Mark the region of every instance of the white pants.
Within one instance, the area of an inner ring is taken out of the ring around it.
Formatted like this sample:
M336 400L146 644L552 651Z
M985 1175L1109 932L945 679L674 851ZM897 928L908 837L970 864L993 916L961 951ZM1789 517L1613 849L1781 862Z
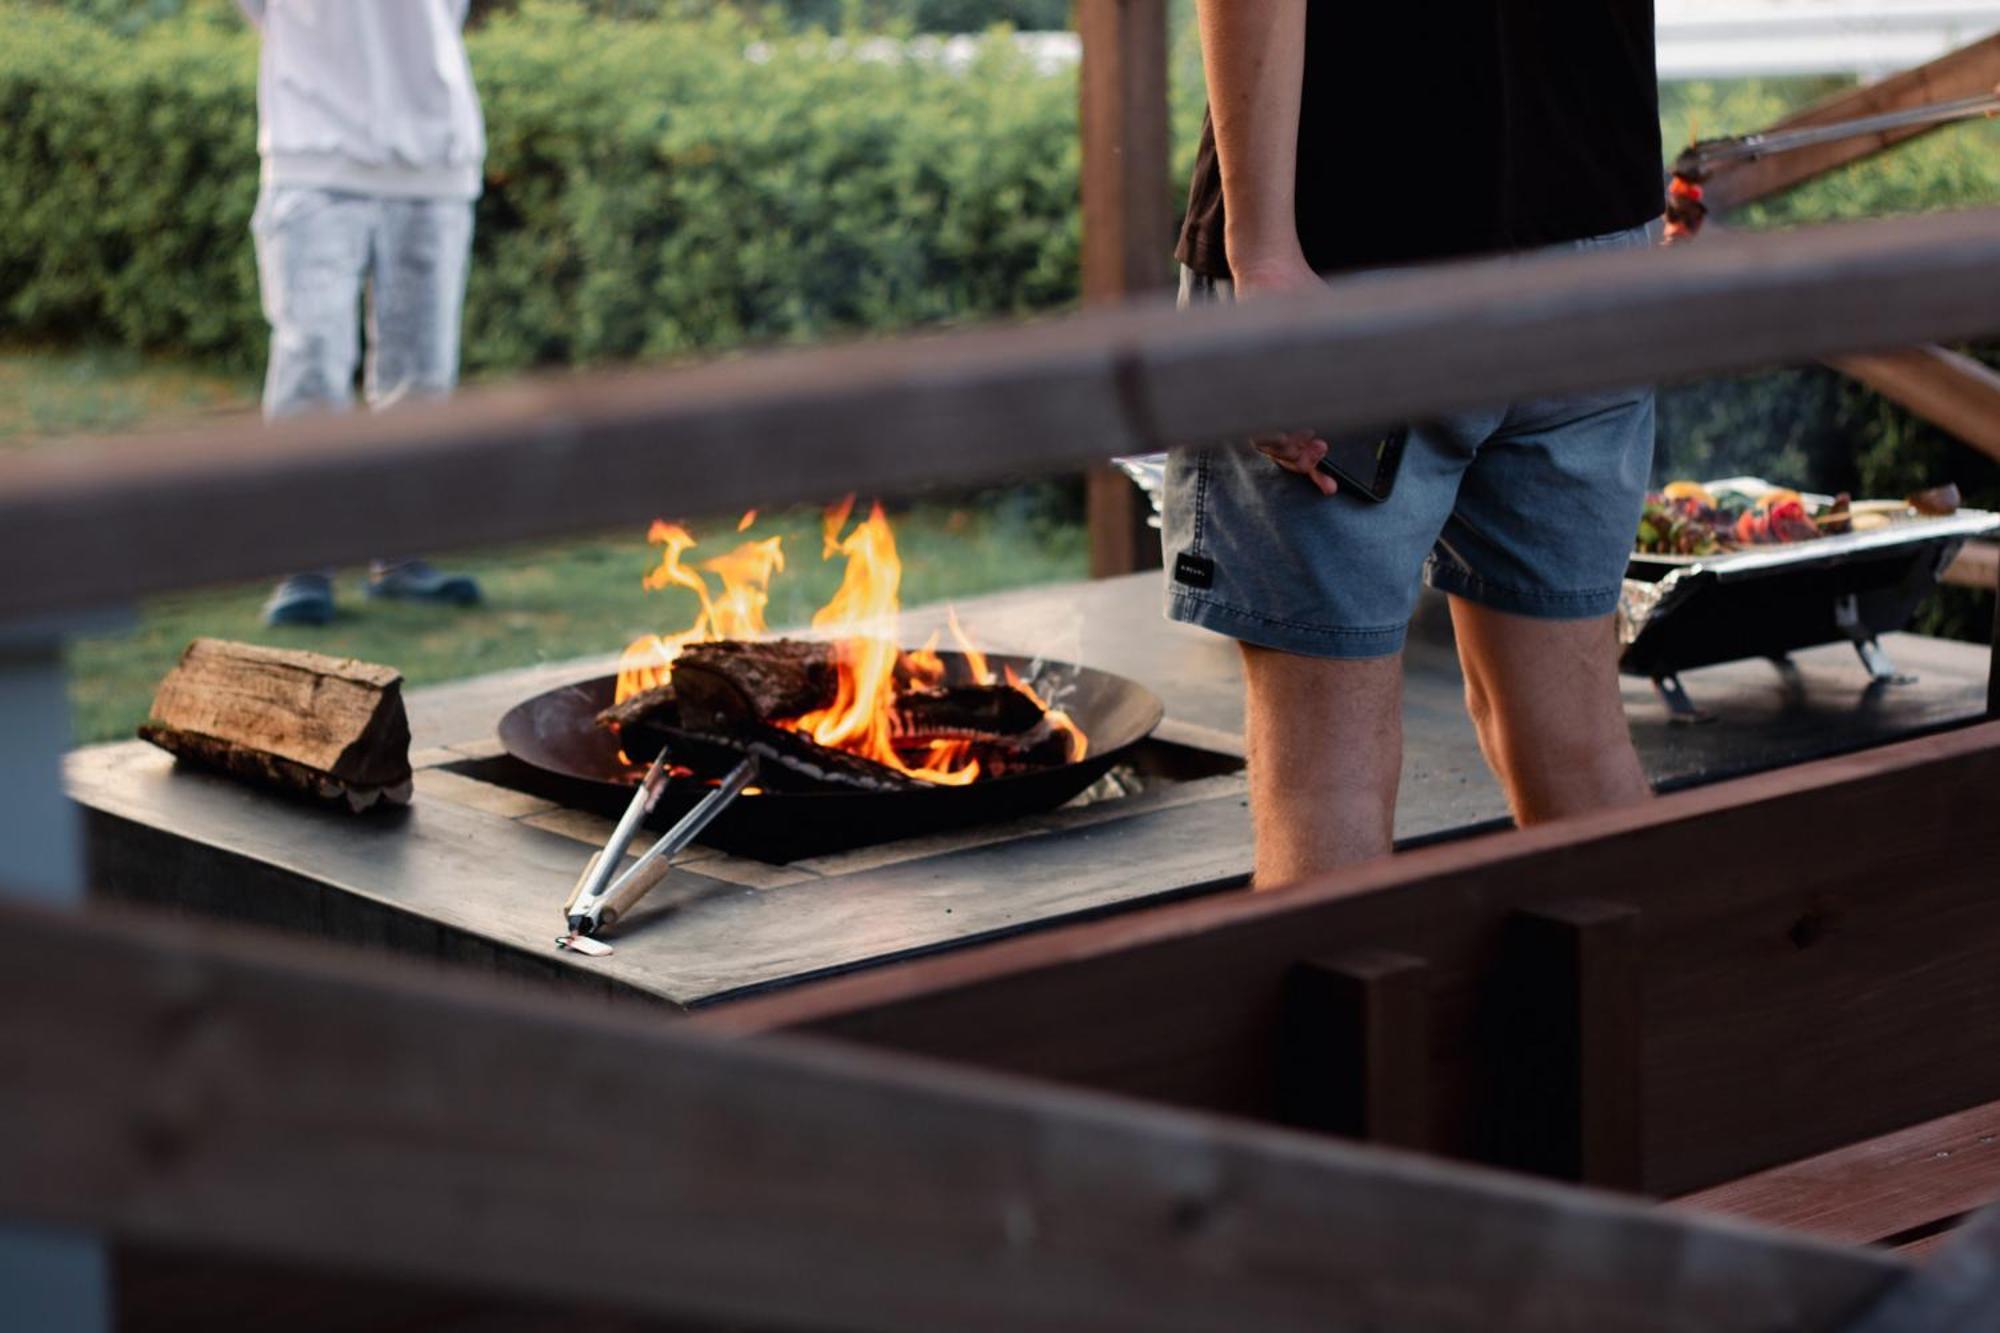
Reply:
M267 418L314 410L346 410L351 404L360 345L358 304L365 287L368 298L364 391L369 407L380 409L410 398L448 394L457 381L460 322L473 220L469 201L392 198L301 187L268 186L261 192L252 222L264 312L272 330L263 406Z

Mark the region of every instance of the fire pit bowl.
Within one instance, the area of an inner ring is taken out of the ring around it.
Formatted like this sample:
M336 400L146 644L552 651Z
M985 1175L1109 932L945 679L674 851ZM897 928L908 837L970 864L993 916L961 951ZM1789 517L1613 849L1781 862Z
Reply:
M777 862L1018 817L1055 808L1084 791L1157 727L1165 709L1156 695L1134 681L1090 668L1002 654L987 654L995 671L1010 666L1032 684L1060 683L1053 704L1065 710L1089 738L1088 754L1080 761L953 786L929 786L909 791L762 792L739 799L710 825L701 841L735 854ZM614 699L616 678L607 674L525 699L503 715L497 734L508 755L529 771L517 785L565 804L614 816L629 802L636 775L620 757L620 739L594 720ZM699 777L670 783L649 822L665 827L691 807L730 761L721 755L677 754L673 758L694 768ZM961 654L942 652L949 665L962 668Z

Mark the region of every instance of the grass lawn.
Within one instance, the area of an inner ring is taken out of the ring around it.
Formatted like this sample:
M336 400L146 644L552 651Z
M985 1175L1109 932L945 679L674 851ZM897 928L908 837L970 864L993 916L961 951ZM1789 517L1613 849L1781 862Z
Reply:
M324 629L267 629L258 618L267 583L200 591L147 600L128 632L75 641L69 658L74 727L79 742L127 737L145 716L154 687L191 637L208 635L347 655L395 666L415 685L618 649L641 633L685 628L694 618L694 598L681 589L649 594L640 579L658 560L640 525L629 531L557 543L460 554L439 562L477 574L485 587L486 605L469 611L366 601L359 569L339 574L340 617ZM0 349L0 449L62 448L62 436L177 424L256 406L256 385L237 377L110 352L58 353ZM1087 536L1056 485L921 500L891 511L905 568L902 598L909 605L1082 576L1087 570ZM820 514L805 508L765 515L741 538L734 519L687 524L702 542L689 560L720 554L740 540L783 534L789 567L774 580L767 619L774 626L803 624L838 584L839 566L822 564Z
M123 349L48 351L0 346L0 450L34 447L52 438L83 433L112 433L140 428L187 424L218 413L253 410L258 403L258 386L254 378L147 358Z

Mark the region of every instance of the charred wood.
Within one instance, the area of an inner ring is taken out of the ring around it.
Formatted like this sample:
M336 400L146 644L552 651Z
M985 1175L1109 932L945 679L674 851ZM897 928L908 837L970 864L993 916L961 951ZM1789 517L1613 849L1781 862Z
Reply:
M793 640L755 642L726 640L690 645L682 651L672 667L673 690L684 719L700 718L771 721L797 717L832 705L839 691L835 649L832 644Z

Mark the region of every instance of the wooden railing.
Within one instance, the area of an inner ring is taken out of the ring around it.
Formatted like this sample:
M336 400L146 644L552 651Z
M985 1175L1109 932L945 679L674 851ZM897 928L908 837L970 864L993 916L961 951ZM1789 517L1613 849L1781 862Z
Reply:
M1155 303L975 332L753 356L694 368L519 382L392 414L249 424L33 453L0 462L0 519L11 577L0 583L0 619L98 605L168 588L315 566L383 550L440 549L644 521L663 508L691 514L1062 469L1108 457L1306 421L1328 430L1388 422L1532 394L1663 380L1986 331L2000 318L2000 208L1713 240L1687 249L1459 264L1381 276L1328 295L1180 314Z
M1208 1118L799 1040L734 1043L629 1013L152 920L7 907L0 921L0 1214L40 1225L713 1318L801 1327L1833 1329L1910 1272L1902 1261ZM529 538L650 516L1049 470L1120 452L1307 420L1333 430L1536 393L1644 381L1989 332L2000 319L2000 210L1729 239L1693 250L1455 266L1373 279L1329 298L1178 316L1151 306L1005 329L748 358L711 367L497 387L438 408L69 448L0 460L0 529L8 538L0 617L15 621L127 601L151 591L402 549ZM16 823L21 840L64 836L54 820Z

